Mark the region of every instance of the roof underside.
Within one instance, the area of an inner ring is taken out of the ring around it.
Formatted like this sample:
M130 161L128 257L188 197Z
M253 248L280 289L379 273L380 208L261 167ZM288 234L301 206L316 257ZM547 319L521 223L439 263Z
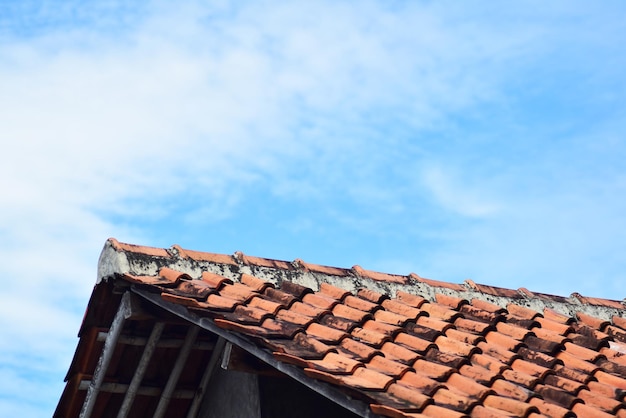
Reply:
M345 269L256 258L238 254L231 256L188 251L178 247L163 249L132 246L109 239L101 256L98 283L91 298L65 389L55 416L100 416L122 409L130 416L195 416L202 391L227 344L263 362L244 361L252 371L286 374L361 416L502 417L626 416L626 313L621 302L575 295L567 298L468 283L458 284L437 282L414 275L400 276L367 271L357 266Z

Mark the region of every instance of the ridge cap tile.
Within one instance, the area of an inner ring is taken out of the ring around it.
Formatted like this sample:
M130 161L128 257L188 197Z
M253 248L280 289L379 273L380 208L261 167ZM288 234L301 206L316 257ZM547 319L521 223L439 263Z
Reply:
M151 256L166 258L171 258L171 255L166 249L162 248L125 243L120 242L114 238L109 238L106 242L110 243L113 249L118 252L141 254Z
M225 264L233 266L237 266L238 264L235 258L231 255L205 252L186 249L183 248L177 244L173 244L172 249L177 253L179 257L184 259L189 258L193 260L199 261L203 261L212 263L217 264Z
M328 275L337 276L350 276L350 270L342 268L322 265L310 263L306 262L299 258L296 258L292 264L297 268L306 271L316 273L320 273Z
M356 264L352 269L357 276L358 277L366 278L377 281L383 282L387 282L401 284L406 284L408 280L406 276L392 274L373 271L364 269Z

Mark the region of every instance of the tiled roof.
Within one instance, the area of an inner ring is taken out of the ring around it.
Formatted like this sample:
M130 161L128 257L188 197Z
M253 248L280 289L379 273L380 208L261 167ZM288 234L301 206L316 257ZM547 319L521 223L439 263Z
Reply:
M100 283L113 281L119 286L129 286L183 316L207 319L214 327L242 337L281 363L294 366L310 379L325 383L368 405L373 414L390 417L626 417L626 312L623 302L579 296L561 297L483 285L469 281L459 284L424 279L414 274L403 276L372 272L357 266L347 269L314 265L299 260L288 262L252 257L238 253L233 256L188 251L176 246L169 249L139 247L108 240L99 267Z

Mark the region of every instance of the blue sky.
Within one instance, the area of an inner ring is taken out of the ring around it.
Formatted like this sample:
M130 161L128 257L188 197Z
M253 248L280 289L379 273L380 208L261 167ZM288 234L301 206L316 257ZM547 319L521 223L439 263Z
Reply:
M479 283L565 295L574 293L622 300L626 295L626 164L626 7L622 2L522 1L504 7L494 2L231 2L90 2L0 1L0 136L2 143L0 218L0 416L50 416L61 394L64 377L77 342L76 336L95 278L98 254L107 238L164 248L176 243L186 248L224 253L240 250L252 255L346 267L358 264L368 269L460 282L469 278Z

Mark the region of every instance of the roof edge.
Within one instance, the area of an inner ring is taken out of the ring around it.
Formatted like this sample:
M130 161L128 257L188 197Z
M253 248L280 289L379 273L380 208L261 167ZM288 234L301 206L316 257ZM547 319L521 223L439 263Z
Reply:
M583 296L576 293L566 297L534 292L524 289L508 289L474 283L469 279L461 283L442 282L423 278L413 273L406 276L379 273L359 268L345 269L308 264L300 260L292 262L245 256L239 252L232 256L185 250L176 245L168 249L140 246L118 242L115 238L108 238L99 259L97 284L119 274L144 275L155 276L165 266L199 279L205 270L238 281L243 272L277 285L286 280L318 291L323 282L356 294L361 289L368 289L393 298L400 291L420 295L431 301L436 301L436 295L441 294L468 300L477 299L492 303L506 309L509 304L521 305L541 313L547 308L572 318L579 312L607 320L615 316L626 318L626 306L624 302ZM386 279L393 276L394 281Z

